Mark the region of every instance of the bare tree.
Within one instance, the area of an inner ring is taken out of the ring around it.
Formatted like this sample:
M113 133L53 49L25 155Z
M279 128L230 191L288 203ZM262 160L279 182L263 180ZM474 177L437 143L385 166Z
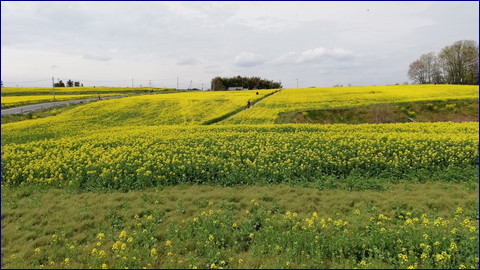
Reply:
M421 84L425 84L427 81L427 74L425 65L421 60L417 60L413 62L412 62L409 67L408 74L409 78L415 82L416 83Z
M442 80L442 76L439 62L436 53L432 52L430 53L424 54L417 60L410 64L408 75L410 79L416 83L423 84L440 83Z

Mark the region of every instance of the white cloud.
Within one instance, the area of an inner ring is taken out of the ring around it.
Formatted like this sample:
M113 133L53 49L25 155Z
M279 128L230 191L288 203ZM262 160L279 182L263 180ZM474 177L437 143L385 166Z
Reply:
M243 67L251 67L263 64L265 62L265 58L262 56L254 53L248 52L243 52L241 53L235 57L234 62L236 66Z

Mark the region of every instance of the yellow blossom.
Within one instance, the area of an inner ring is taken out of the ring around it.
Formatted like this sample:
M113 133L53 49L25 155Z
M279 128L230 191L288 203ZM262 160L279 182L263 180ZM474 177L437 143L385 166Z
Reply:
M125 230L122 230L119 235L119 239L123 239L126 238L127 234Z

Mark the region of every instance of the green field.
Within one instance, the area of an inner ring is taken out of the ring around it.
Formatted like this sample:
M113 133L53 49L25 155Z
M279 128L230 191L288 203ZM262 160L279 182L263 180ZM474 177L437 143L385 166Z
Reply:
M478 87L451 85L389 86L238 91L170 93L137 96L73 106L33 113L28 117L2 117L2 268L354 268L478 268L478 143ZM246 109L247 101L254 106Z

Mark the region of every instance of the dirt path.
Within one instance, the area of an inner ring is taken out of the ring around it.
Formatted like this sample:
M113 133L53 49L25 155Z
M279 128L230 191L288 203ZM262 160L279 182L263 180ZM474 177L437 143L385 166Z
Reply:
M201 124L204 125L211 125L228 119L245 110L248 108L242 107L238 109L230 112L224 115L207 121ZM274 94L279 92L283 90L280 90L282 89L274 91L273 92L266 95L252 102L251 101L250 108L247 109L250 109L257 104L266 98L273 95Z

